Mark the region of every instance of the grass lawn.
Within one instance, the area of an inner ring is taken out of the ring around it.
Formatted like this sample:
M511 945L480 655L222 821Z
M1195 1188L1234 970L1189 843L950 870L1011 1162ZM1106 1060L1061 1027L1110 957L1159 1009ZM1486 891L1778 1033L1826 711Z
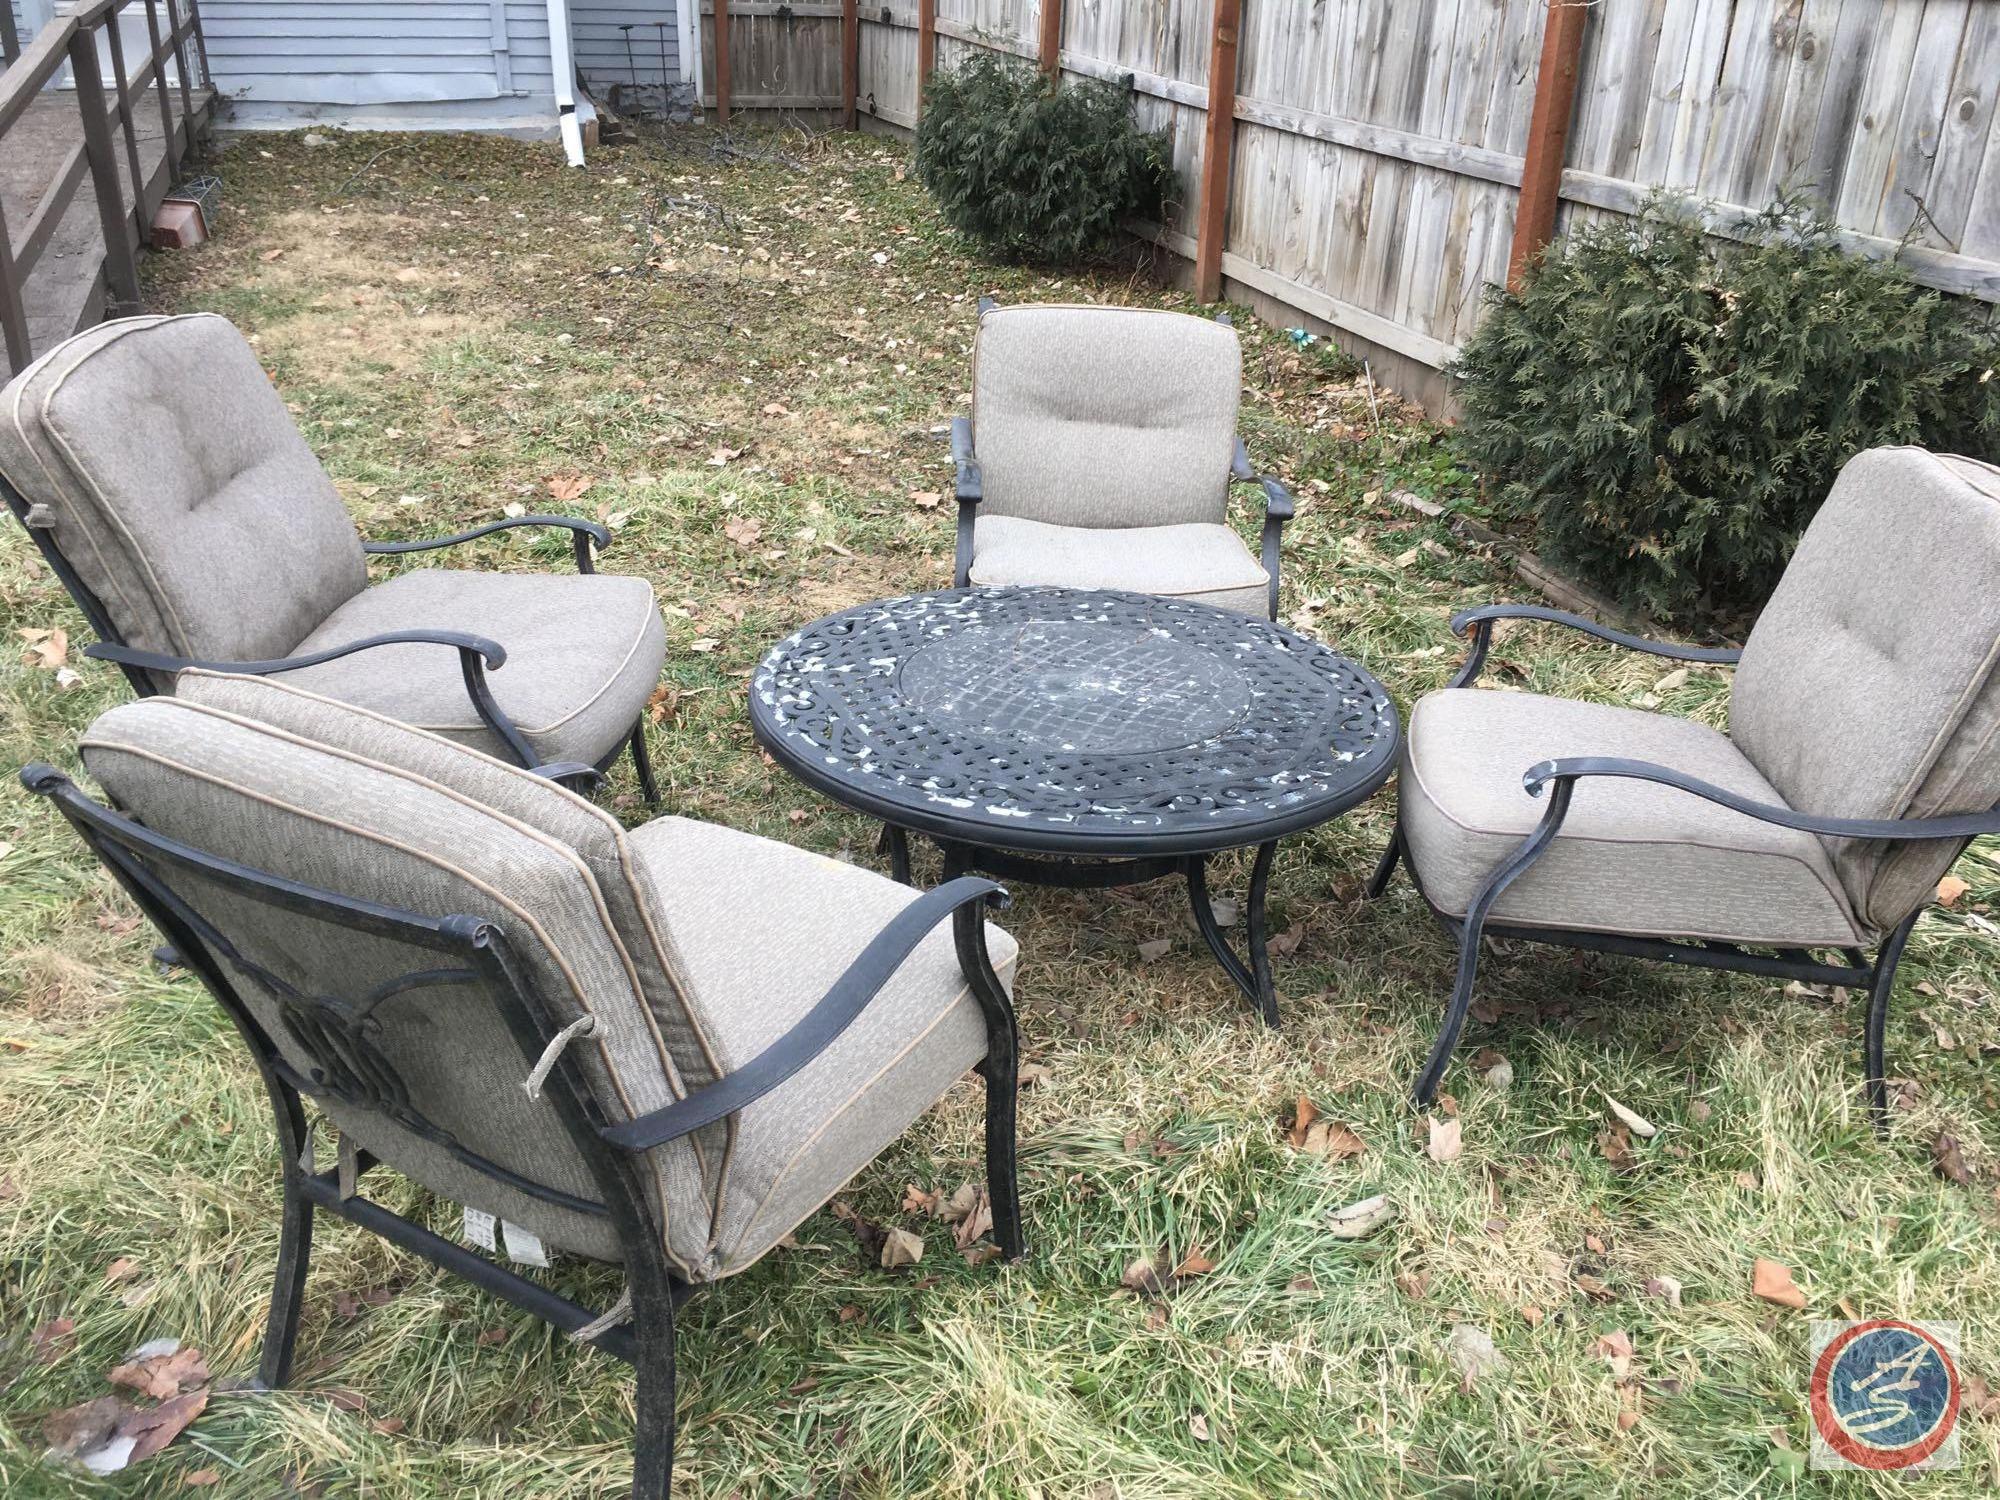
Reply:
M1201 948L1177 886L1103 894L1025 890L1006 922L1022 939L1023 1183L1032 1251L1017 1267L965 1265L945 1226L904 1208L906 1186L948 1191L978 1175L978 1085L959 1088L842 1194L856 1215L926 1233L919 1267L883 1272L832 1212L683 1314L679 1494L1057 1497L1903 1493L1906 1480L1806 1473L1809 1318L1883 1315L1962 1320L1966 1372L2000 1388L2000 1105L1988 1059L2000 1046L2000 847L1975 848L1958 869L1969 891L1916 929L1889 1034L1898 1108L1887 1140L1872 1132L1860 1095L1858 998L1533 948L1500 954L1447 1085L1464 1137L1457 1160L1433 1161L1404 1090L1440 1017L1454 950L1404 880L1374 906L1358 890L1391 827L1394 794L1284 847L1271 893L1286 1030L1267 1035ZM944 424L966 406L977 297L1187 304L1140 275L1055 278L980 264L933 214L898 148L867 140L684 131L565 171L550 148L460 139L256 139L221 158L226 211L209 247L149 264L155 306L223 312L247 331L370 537L436 534L520 507L593 513L618 529L606 566L647 576L668 612L673 644L653 747L669 809L871 861L873 827L799 788L759 756L744 715L745 674L772 638L837 606L949 582L952 535ZM56 818L11 780L31 757L73 766L76 734L127 688L79 652L89 632L16 527L0 531L0 950L0 1489L8 1495L600 1496L627 1480L632 1387L623 1369L356 1231L322 1221L294 1390L224 1394L173 1447L123 1476L98 1481L43 1463L42 1415L106 1392L105 1373L141 1341L171 1334L205 1351L219 1381L253 1369L275 1250L276 1171L264 1096L231 1031L197 984L148 964L153 937ZM1252 454L1293 481L1301 511L1287 538L1286 616L1367 662L1405 706L1453 670L1452 609L1521 592L1495 560L1382 496L1397 488L1471 505L1439 433L1330 356L1240 312ZM1729 680L1532 627L1504 637L1495 684L1722 719ZM2000 1403L1964 1422L1962 1469L1916 1481L1926 1496L1989 1493L2000 1479ZM1347 1155L1294 1150L1286 1130L1301 1095L1363 1143ZM461 565L566 568L563 541L481 542ZM1120 1286L1135 1257L1213 1262L1155 1297ZM66 630L75 680L21 660L16 631ZM1328 1216L1377 1193L1397 1214L1366 1239L1337 1238ZM1756 1257L1792 1268L1806 1313L1752 1296ZM1487 1333L1502 1361L1465 1380L1447 1346L1462 1325ZM567 1261L550 1274L570 1292L609 1302L616 1271ZM384 1200L450 1231L457 1214L382 1175ZM1652 1140L1619 1138L1608 1096L1659 1125ZM1934 1164L1941 1134L1959 1142L1963 1182ZM613 805L644 816L625 765Z

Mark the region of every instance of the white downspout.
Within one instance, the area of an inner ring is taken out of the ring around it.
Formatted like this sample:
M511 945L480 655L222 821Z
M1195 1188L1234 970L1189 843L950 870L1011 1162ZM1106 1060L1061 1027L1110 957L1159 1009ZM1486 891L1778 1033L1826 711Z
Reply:
M576 168L585 164L581 127L577 116L574 88L575 71L567 0L546 0L553 79L553 90L558 109L558 123L561 140L568 163Z

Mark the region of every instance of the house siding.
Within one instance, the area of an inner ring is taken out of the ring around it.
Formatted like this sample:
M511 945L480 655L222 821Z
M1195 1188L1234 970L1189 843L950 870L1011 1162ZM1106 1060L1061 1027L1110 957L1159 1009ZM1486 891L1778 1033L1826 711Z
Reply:
M653 112L660 107L663 80L669 106L692 94L683 84L679 6L696 0L657 0L653 3L600 3L596 0L570 0L571 28L576 66L592 96ZM631 26L629 54L624 26Z
M241 109L299 113L338 122L348 110L422 112L444 106L453 120L475 125L481 113L508 118L554 113L546 4L541 0L205 0L200 9L215 86Z

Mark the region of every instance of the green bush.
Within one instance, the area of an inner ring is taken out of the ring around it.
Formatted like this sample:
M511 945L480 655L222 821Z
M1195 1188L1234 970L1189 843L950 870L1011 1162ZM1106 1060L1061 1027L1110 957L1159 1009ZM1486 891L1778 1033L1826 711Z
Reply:
M1992 459L2000 450L2000 330L1986 310L1916 287L1900 267L1844 254L1825 223L1796 204L1774 204L1742 244L1712 240L1678 207L1659 200L1637 219L1592 224L1549 251L1518 294L1498 294L1457 365L1465 411L1457 440L1469 464L1490 476L1495 513L1533 522L1538 547L1561 566L1636 606L1665 617L1732 616L1762 604L1844 460L1871 445L1906 442Z
M1120 224L1130 216L1157 217L1175 182L1166 137L1140 131L1132 119L1129 91L1099 80L1074 81L1059 87L1030 63L984 50L929 80L915 147L916 171L951 223L1001 260L1070 263L1102 256L1121 243Z

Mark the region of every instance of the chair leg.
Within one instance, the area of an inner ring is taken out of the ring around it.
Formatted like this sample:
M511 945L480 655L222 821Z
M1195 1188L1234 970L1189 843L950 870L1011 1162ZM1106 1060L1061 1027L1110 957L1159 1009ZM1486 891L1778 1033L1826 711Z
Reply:
M1428 1108L1434 1101L1439 1086L1460 1038L1471 1001L1477 969L1483 922L1469 919L1460 928L1460 953L1456 981L1442 1027L1412 1089L1418 1107Z
M1909 936L1922 911L1921 906L1889 934L1877 956L1865 1026L1864 1057L1867 1098L1877 1131L1886 1135L1888 1123L1888 1107L1885 1048L1887 1015L1896 975Z
M1379 861L1365 888L1365 899L1374 900L1381 898L1386 892L1395 871L1403 855L1403 837L1399 815L1390 841Z
M1549 794L1550 802L1537 827L1489 878L1470 904L1460 932L1460 955L1456 981L1443 1025L1412 1091L1420 1108L1430 1106L1458 1042L1471 1001L1478 964L1479 945L1490 909L1505 889L1537 862L1554 840L1568 810L1575 783L1558 779Z
M676 1430L676 1334L672 1290L664 1276L647 1276L630 1266L627 1279L632 1289L635 1327L636 1415L632 1500L667 1500L671 1492Z
M884 823L877 845L877 854L885 854L890 858L892 879L907 886L913 884L909 840L907 831L895 825Z
M309 1164L301 1159L309 1148L302 1108L294 1095L282 1083L266 1078L278 1119L278 1134L284 1163L279 1252L257 1378L262 1388L276 1390L288 1384L292 1370L310 1258L315 1209L299 1188Z
M979 1067L986 1088L985 1149L988 1196L995 1242L1008 1260L1019 1260L1025 1253L1017 1167L1018 1035L1011 1000L993 969L986 949L983 904L960 907L954 914L954 935L961 966L986 1023L987 1052Z
M629 743L631 753L644 799L650 808L659 807L659 794L650 761L645 734L646 720L643 714L632 730Z

